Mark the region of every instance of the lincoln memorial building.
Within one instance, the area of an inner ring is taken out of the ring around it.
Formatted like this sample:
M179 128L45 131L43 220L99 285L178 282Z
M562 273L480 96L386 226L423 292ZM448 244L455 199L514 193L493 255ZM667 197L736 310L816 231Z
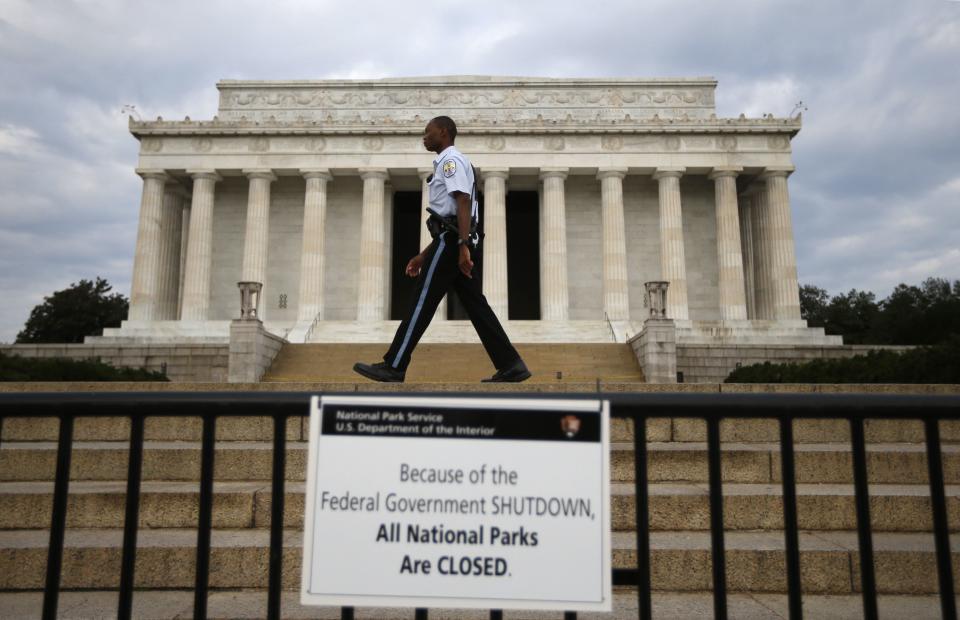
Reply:
M289 342L388 342L412 297L413 281L402 274L407 261L430 241L425 228L426 185L434 156L420 142L424 126L435 115L451 115L460 129L455 143L477 168L484 239L477 269L486 296L514 342L625 342L641 331L651 312L645 282L668 281L665 315L676 323L676 344L837 345L840 341L801 321L789 186L793 165L790 142L801 128L800 118L718 118L715 113L715 80L708 78L656 79L553 79L468 76L363 80L221 81L218 114L209 120L130 120L130 132L141 142L137 171L143 183L128 321L90 342L225 343L241 310L240 281L262 284L255 313L268 332ZM476 342L476 336L454 294L449 294L424 337L424 342Z

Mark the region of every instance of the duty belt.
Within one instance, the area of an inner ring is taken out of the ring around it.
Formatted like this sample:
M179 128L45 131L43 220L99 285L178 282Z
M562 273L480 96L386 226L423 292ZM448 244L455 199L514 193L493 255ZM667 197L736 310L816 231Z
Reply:
M429 215L426 225L431 235L434 239L443 234L449 232L455 234L459 239L459 225L456 216L451 216L445 217L438 214L431 208L427 208ZM479 244L480 238L477 231L477 220L471 219L470 237L473 239L474 245Z

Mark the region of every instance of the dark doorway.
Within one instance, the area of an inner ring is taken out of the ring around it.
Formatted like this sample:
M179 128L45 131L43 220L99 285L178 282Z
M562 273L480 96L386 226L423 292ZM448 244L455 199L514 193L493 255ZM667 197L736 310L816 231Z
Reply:
M421 192L398 191L394 193L393 208L391 278L391 298L390 317L394 320L403 320L413 301L416 280L406 276L404 272L408 261L420 251L421 201Z
M507 256L508 274L508 311L510 320L537 320L541 319L540 296L540 286L539 197L537 191L509 191L506 197Z

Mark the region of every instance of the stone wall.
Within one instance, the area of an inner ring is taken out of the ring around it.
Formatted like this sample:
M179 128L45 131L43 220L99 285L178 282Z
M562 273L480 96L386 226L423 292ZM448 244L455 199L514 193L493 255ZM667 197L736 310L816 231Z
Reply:
M857 355L864 355L871 350L884 349L898 351L903 351L913 348L908 346L886 346L848 345L831 347L784 345L677 345L677 371L683 373L684 383L722 383L731 372L740 365L745 366L766 362L777 363L802 362L814 359L829 358L848 358Z
M109 346L78 344L20 344L0 346L0 352L6 355L16 355L29 358L64 358L78 360L99 358L102 362L118 367L144 368L148 370L160 372L164 371L171 382L222 382L227 380L228 362L228 345L200 344L165 345L139 345Z

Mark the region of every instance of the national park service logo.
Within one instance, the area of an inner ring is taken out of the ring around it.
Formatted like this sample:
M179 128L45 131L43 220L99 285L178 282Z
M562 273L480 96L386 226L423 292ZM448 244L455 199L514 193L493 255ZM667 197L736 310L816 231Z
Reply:
M448 160L443 164L442 168L444 176L448 178L453 176L456 172L456 164L454 160Z
M561 428L567 438L572 438L577 435L580 429L581 421L576 415L566 415L561 420Z

